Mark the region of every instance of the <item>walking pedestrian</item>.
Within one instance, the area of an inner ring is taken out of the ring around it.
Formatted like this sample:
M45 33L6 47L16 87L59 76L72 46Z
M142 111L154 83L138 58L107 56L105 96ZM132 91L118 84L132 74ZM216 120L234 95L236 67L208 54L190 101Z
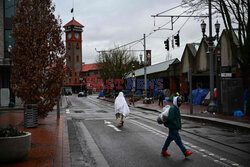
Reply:
M162 90L159 92L159 101L158 105L161 106L163 106L164 94Z
M123 126L124 120L123 122L124 117L126 117L130 112L129 108L125 99L124 96L123 92L119 92L119 95L116 97L115 102L115 111L116 119L118 119L118 127L119 127Z
M163 146L161 154L164 156L170 156L170 155L167 151L168 147L173 140L175 141L175 142L179 147L183 153L185 157L186 157L192 154L192 152L191 151L187 151L185 147L182 142L181 138L179 134L179 130L181 129L181 119L179 107L181 106L182 101L180 97L179 96L175 96L177 97L174 97L173 104L170 109L168 115L167 123L164 123L165 126L169 128L169 134Z

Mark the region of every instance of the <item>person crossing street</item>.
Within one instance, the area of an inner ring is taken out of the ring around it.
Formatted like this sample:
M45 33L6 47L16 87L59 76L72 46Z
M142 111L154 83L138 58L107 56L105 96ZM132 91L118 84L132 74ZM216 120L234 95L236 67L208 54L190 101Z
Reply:
M177 97L174 97L173 104L169 110L167 121L168 122L163 125L169 128L169 133L167 138L162 148L161 155L166 156L170 156L170 155L167 151L168 148L171 142L174 140L177 145L178 145L185 157L187 157L191 155L192 153L191 151L187 151L187 150L183 144L181 138L179 134L179 130L181 129L181 119L179 107L181 106L182 101L180 97L179 96L175 96Z
M124 117L126 117L130 112L129 108L125 99L124 96L123 92L119 92L119 95L116 97L114 105L115 105L115 109L116 119L118 119L118 127L119 127L123 126L124 120L123 122Z

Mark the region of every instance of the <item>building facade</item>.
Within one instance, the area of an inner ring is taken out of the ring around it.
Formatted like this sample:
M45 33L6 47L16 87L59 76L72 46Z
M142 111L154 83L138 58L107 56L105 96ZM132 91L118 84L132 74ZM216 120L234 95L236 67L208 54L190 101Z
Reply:
M79 91L79 90L81 86L80 77L80 73L82 69L82 36L83 28L84 26L78 22L73 18L72 20L63 26L65 30L66 40L66 64L68 72L64 85L67 87L71 87L73 91L74 92Z
M15 13L16 0L1 0L0 3L0 88L1 92L0 97L0 106L6 106L12 95L9 93L11 92L9 88L10 88L11 58L11 52L10 48L13 47L14 43L13 37L11 36L12 28L12 20L11 18Z

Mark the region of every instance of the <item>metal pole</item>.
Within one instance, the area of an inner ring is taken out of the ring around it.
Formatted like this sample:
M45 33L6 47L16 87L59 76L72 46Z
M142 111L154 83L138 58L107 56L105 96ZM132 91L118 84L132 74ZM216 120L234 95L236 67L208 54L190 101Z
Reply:
M60 118L60 107L59 103L60 99L60 96L57 96L57 118Z
M146 39L145 34L143 34L144 42L144 81L145 85L144 83L145 89L145 97L147 97L147 79L146 64Z
M213 52L214 48L213 44L212 29L212 21L211 4L211 0L209 0L209 35L208 42L209 48L208 48L210 59L210 102L208 106L208 112L212 112L211 113L216 111L216 106L214 100L214 60L213 56L214 56Z
M192 70L193 69L189 68L189 89L190 103L190 115L194 114L193 113L193 106L192 99L193 101L192 96Z

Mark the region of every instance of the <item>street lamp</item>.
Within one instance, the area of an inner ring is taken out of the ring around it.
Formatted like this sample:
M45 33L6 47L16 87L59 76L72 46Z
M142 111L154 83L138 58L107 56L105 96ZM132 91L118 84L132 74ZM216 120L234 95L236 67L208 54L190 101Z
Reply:
M214 45L213 41L216 39L218 40L220 24L219 25L218 20L216 24L215 23L216 33L217 33L215 37L212 36L212 15L211 0L209 0L209 34L208 38L205 34L206 24L203 19L203 21L201 24L201 29L203 34L203 38L206 38L208 42L208 52L207 52L210 56L210 100L207 111L213 113L216 111L216 105L214 101Z
M12 68L12 56L11 52L12 50L12 46L10 45L8 46L8 50L10 61L10 77L9 77L11 80ZM9 107L14 107L15 103L13 100L14 100L13 97L11 86L10 80L9 79L9 84L10 94L10 98Z

